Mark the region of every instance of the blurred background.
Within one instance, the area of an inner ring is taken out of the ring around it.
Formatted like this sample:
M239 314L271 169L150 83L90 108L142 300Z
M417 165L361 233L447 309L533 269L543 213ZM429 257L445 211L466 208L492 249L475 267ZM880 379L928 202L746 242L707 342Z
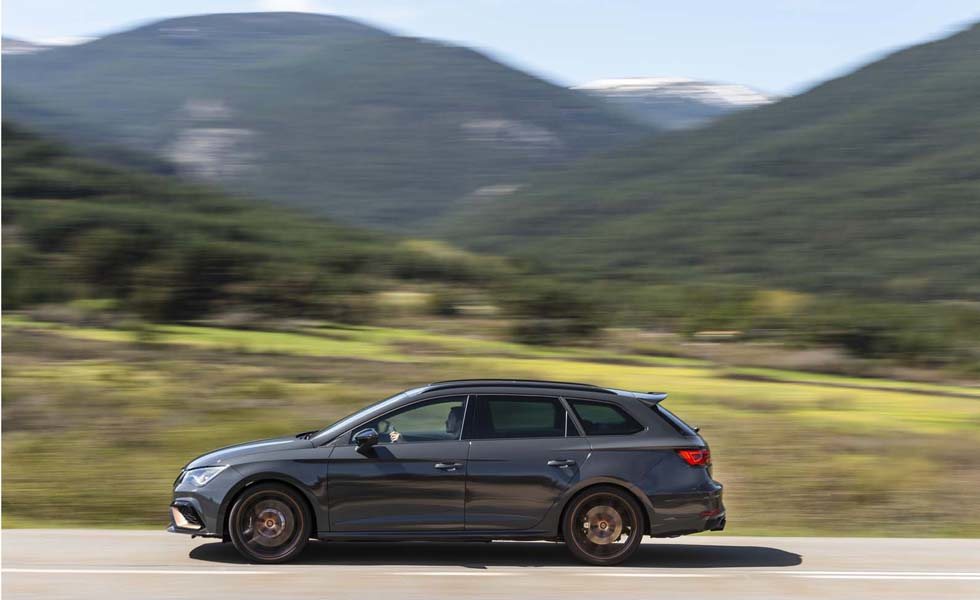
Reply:
M189 459L220 445L318 428L364 404L425 382L466 377L514 377L580 381L671 395L665 405L702 429L715 453L716 477L726 485L730 533L871 535L980 536L980 107L980 15L974 3L713 2L695 9L629 2L64 2L3 0L3 311L2 526L164 527L173 477Z

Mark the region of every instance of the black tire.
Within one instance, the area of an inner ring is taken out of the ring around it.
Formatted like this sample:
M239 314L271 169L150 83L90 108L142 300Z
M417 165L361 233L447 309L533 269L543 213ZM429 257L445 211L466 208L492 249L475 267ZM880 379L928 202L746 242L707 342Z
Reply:
M644 534L644 521L640 505L630 494L614 486L597 486L583 491L570 501L563 515L562 528L563 539L570 552L578 559L589 564L604 566L619 564L630 558L638 549Z
M285 485L273 483L261 483L248 488L238 497L231 508L228 524L228 533L236 549L250 562L267 564L287 562L298 556L306 546L312 530L312 518L305 500L294 490Z

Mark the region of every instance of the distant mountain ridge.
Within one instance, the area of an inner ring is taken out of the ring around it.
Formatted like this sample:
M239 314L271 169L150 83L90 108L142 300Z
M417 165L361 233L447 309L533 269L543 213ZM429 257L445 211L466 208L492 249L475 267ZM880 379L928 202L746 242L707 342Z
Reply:
M245 13L196 16L167 20L106 36L87 44L4 58L3 85L17 103L4 102L5 116L84 147L91 136L58 127L37 115L52 113L134 149L153 153L175 163L181 172L221 184L236 192L250 194L351 222L404 229L441 215L456 201L482 189L518 185L534 169L553 167L643 136L645 130L601 102L522 73L468 49L426 40L393 36L379 29L340 17L295 13Z
M907 299L980 299L980 24L947 38L908 48L802 94L772 104L734 114L702 129L672 133L538 177L523 188L447 217L446 234L473 247L528 257L552 269L578 277L657 283L716 281Z
M776 98L743 85L714 83L678 77L635 77L631 78L613 78L596 80L573 88L607 100L643 122L662 129L682 129L702 125L714 119L738 110L759 106L773 102Z
M52 46L9 37L2 37L2 54L5 55L31 54L49 49Z

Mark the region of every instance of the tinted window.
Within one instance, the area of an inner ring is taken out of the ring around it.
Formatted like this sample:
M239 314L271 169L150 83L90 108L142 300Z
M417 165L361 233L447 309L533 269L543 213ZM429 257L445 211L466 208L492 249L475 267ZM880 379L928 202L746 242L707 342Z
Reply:
M361 409L336 422L315 434L314 440L318 442L328 441L334 437L343 433L348 429L364 418L365 415L373 411L382 409L387 405L394 405L411 396L416 395L425 388L420 387L405 391L369 406Z
M557 398L547 397L523 396L485 395L476 398L473 404L474 416L466 437L477 439L511 438L565 437L565 411Z
M698 436L697 432L678 417L665 408L656 403L652 408L655 412L661 416L677 431L685 436L694 437Z
M625 435L635 433L643 429L642 425L620 408L611 404L578 400L568 400L587 436L606 435Z
M465 400L465 395L441 398L414 404L400 410L390 413L362 426L357 430L372 427L379 432L379 443L404 443L428 441L455 440L459 438L462 426Z

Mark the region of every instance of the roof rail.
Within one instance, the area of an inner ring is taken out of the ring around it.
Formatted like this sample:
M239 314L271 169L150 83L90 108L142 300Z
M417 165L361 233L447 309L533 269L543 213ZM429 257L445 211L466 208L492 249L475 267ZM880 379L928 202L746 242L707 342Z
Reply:
M539 388L562 388L604 393L635 398L650 404L656 404L662 401L667 397L667 393L657 392L636 392L612 388L607 388L585 383L564 382L541 380L513 379L463 379L435 382L425 386L425 390L459 388L459 387L500 386L504 387L509 386Z
M477 386L502 386L549 387L572 388L609 392L609 389L590 384L541 380L513 379L462 379L460 380L451 380L435 382L429 384L428 388L443 388Z

